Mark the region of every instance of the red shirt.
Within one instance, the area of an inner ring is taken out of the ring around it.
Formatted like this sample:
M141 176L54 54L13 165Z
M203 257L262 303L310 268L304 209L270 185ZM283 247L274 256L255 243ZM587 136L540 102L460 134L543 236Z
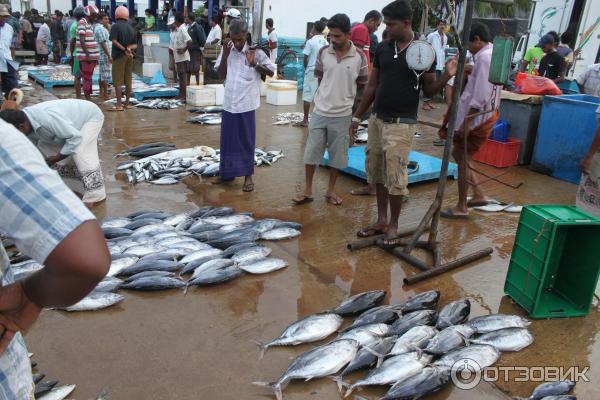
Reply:
M362 50L365 55L367 59L367 63L370 64L370 34L367 27L362 23L355 26L351 31L351 40L356 47Z

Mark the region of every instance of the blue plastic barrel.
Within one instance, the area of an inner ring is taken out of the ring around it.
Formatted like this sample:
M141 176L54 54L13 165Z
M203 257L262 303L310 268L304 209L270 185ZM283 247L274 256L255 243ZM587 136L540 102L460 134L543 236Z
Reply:
M596 111L600 104L600 98L587 95L565 95L561 96L544 96L531 168L533 169L576 184L580 181L581 174L580 163L588 150L597 128Z

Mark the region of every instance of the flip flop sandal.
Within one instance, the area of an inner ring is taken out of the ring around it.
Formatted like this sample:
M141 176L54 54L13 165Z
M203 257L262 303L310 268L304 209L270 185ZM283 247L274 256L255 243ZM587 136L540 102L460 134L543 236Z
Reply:
M357 232L357 237L362 238L366 238L375 236L380 235L385 233L385 230L377 228L366 228Z
M494 204L487 201L468 201L467 204L468 207L471 208L477 207L486 206L490 204Z
M254 191L254 186L256 186L252 183L248 184L245 184L243 187L243 192L250 192Z
M418 162L414 161L410 161L407 167L408 175L414 174L414 173L418 172L419 168L419 166Z
M469 219L469 216L467 215L462 215L454 214L453 210L450 208L447 209L440 212L440 216L447 219Z
M301 205L306 204L313 201L314 200L313 197L311 197L303 195L302 198L302 199L293 198L292 201L293 201L295 205Z
M442 139L436 139L438 140L434 140L433 143L434 146L445 146L446 141Z
M332 196L325 196L325 198L328 203L336 206L340 206L341 205L343 200Z
M122 107L120 108L116 107L110 107L112 108L107 108L106 111L123 111L126 110Z

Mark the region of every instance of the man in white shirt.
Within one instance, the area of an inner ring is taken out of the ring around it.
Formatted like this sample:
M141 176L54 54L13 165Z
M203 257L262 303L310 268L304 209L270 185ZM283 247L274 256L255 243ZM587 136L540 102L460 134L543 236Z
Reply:
M182 13L177 13L175 17L175 32L171 37L171 51L173 55L179 86L179 99L185 100L188 78L190 55L188 50L192 43L191 38L184 24L185 18Z
M444 71L445 61L445 50L448 46L448 38L445 32L446 26L446 22L443 20L438 20L437 25L437 30L431 33L427 36L427 40L433 47L435 51L436 55L436 74L439 78ZM430 103L430 98L424 99L423 110L431 110L435 108Z
M583 93L594 96L600 97L600 64L593 64L587 67L587 68L576 80L581 93Z
M14 31L11 25L5 22L10 15L10 14L6 5L0 5L0 70L1 88L5 96L7 96L11 90L18 87L18 80L16 71L11 64L12 63L11 46Z
M311 33L312 37L306 43L303 50L305 74L303 86L303 90L304 120L296 125L304 127L308 126L308 117L311 103L312 103L318 87L318 80L315 76L314 72L317 56L321 48L327 45L328 43L323 33L325 28L325 24L319 20L314 23Z
M206 44L213 45L220 45L222 38L222 30L219 24L219 18L217 15L213 15L210 21L211 29L206 40Z
M270 51L271 49L270 55L270 59L272 63L276 63L278 52L277 47L278 49L278 40L277 35L275 32L273 18L266 18L266 27L268 31L268 44Z

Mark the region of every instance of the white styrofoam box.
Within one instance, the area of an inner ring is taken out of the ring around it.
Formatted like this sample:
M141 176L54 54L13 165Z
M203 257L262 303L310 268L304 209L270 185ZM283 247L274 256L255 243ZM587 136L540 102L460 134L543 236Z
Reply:
M142 36L142 45L150 47L153 43L160 43L160 36L159 34L151 33L143 33Z
M260 95L261 97L265 97L267 95L267 91L268 83L271 81L277 80L277 77L275 76L271 77L267 76L265 81L263 82L261 79L260 86Z
M145 63L147 62L143 63L143 76L148 77L154 77L154 76L158 71L162 71L162 64L158 63Z
M215 89L215 105L223 105L224 95L224 85L222 84L210 84L204 86L206 87Z
M205 73L201 72L199 74L199 85L196 85L196 80L195 75L191 74L190 75L190 82L194 84L194 86L203 86L204 84L204 74Z
M203 86L191 86L186 88L186 103L189 105L198 107L215 105L215 89Z
M153 56L144 56L143 61L143 63L153 63L156 61L151 57Z
M295 105L297 101L297 85L295 81L273 81L268 83L267 87L267 91L266 102L273 105ZM294 82L294 84L288 83L290 82Z

